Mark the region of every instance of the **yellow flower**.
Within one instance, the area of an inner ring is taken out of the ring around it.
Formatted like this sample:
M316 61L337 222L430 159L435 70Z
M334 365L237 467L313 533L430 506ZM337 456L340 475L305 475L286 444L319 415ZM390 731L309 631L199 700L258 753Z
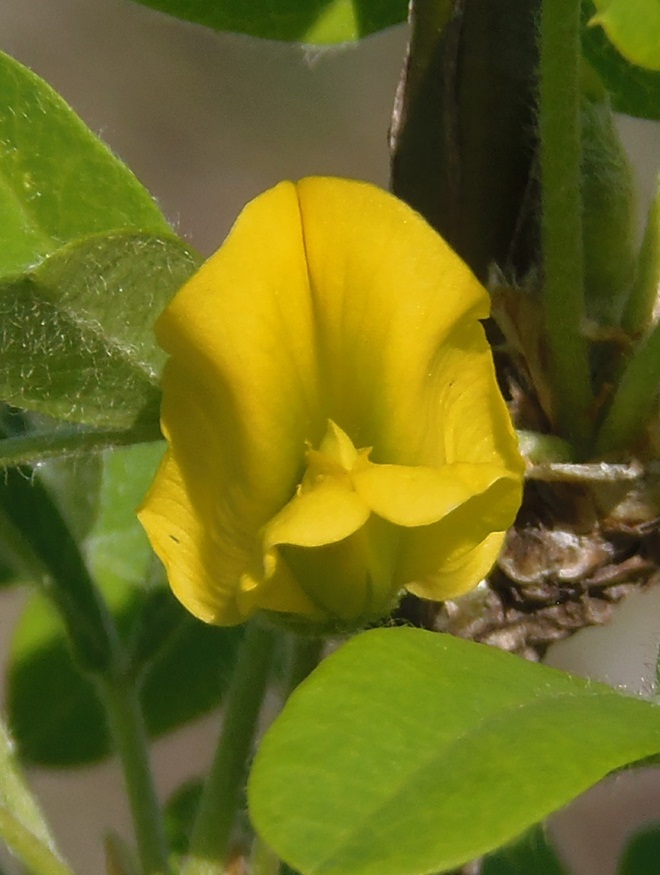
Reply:
M209 623L237 624L259 609L299 616L330 625L357 624L388 613L403 588L428 599L445 599L471 590L492 566L521 500L522 463L506 407L496 385L491 353L479 321L489 314L488 296L465 265L417 214L394 197L368 184L331 178L307 178L298 183L283 182L246 206L223 246L180 291L157 322L157 337L170 356L163 377L162 428L170 445L139 515L155 550L164 563L175 594L192 613Z

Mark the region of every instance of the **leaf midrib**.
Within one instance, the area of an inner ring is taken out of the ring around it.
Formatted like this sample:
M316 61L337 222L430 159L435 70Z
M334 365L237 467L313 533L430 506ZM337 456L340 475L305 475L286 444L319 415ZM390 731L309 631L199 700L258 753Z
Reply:
M483 716L477 723L472 725L444 746L429 750L428 754L412 769L405 773L385 801L380 801L375 805L360 819L354 819L349 828L343 830L331 850L312 867L305 870L310 875L320 875L327 871L327 864L343 854L352 839L359 835L370 822L380 820L379 815L386 807L390 807L397 798L417 775L425 771L439 758L442 750L442 759L448 759L451 751L465 741L468 737L477 733L489 724L501 721L510 713L519 712L522 705L526 710L546 706L553 701L563 701L577 698L583 701L590 699L608 700L617 695L615 691L597 690L595 691L563 692L537 699L531 703L519 702ZM659 728L659 746L660 744L660 726Z

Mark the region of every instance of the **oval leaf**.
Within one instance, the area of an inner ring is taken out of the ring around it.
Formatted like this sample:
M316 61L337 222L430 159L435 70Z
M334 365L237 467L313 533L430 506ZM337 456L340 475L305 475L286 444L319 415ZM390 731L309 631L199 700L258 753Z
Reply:
M194 271L197 260L178 238L117 232L85 239L60 249L27 274L0 282L0 397L11 404L70 421L114 428L129 427L139 421L159 421L159 371L164 358L154 339L153 322L173 294Z
M65 244L83 236L123 228L168 234L170 229L155 202L131 172L83 123L60 97L39 77L10 57L0 53L0 211L0 275L19 272Z
M660 3L656 0L594 0L598 12L591 20L591 25L601 25L611 41L624 56L637 65L652 70L660 71Z
M238 32L269 39L302 42L322 45L354 41L390 26L406 20L407 0L379 0L378 4L370 0L282 0L275 4L270 0L227 0L219 4L214 0L138 0L145 5L183 19L205 25L219 31Z
M626 697L610 689L478 644L420 630L400 628L369 631L355 638L328 659L296 690L264 739L254 765L248 790L252 820L262 837L288 863L306 875L416 875L446 870L501 846L616 768L660 750L660 708L649 703Z

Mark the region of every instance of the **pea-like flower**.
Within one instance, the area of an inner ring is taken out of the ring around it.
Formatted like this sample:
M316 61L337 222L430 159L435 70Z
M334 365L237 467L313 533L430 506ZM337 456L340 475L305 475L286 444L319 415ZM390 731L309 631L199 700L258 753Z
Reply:
M357 625L389 613L403 589L435 601L456 596L473 588L490 569L521 501L522 463L508 413L497 386L490 349L479 321L489 313L488 295L461 260L419 215L390 194L364 183L330 178L309 178L296 184L284 181L246 206L224 244L178 293L157 322L157 338L170 356L163 375L162 429L170 445L139 515L179 600L200 619L222 625L238 624L260 609L335 627Z

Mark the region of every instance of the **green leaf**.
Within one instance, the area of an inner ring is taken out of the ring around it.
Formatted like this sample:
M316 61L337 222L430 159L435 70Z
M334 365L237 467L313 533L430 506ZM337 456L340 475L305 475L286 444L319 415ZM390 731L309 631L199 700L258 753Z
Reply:
M7 710L20 756L24 762L55 766L67 766L90 762L109 753L110 745L104 713L97 698L94 685L73 663L61 619L48 600L35 594L28 603L14 632L11 647L7 686Z
M12 644L7 697L8 712L21 756L26 762L54 767L79 765L99 760L110 754L110 743L104 714L97 700L94 686L73 664L59 618L44 599L34 597L27 606L16 630ZM203 626L180 607L181 619L178 629L147 670L141 694L149 737L156 738L208 712L220 704L228 687L241 633L237 630ZM139 620L142 602L138 590L124 587L109 606L118 625L129 628Z
M181 786L168 801L164 809L165 827L169 847L177 854L183 856L188 850L195 816L202 795L203 785L201 779L194 779Z
M293 694L260 745L248 787L251 817L261 837L289 864L306 875L417 875L453 868L502 846L617 768L660 750L660 709L651 703L623 696L608 687L580 679L485 646L408 627L366 631L328 658Z
M145 534L136 517L136 509L146 493L164 452L164 443L155 444L138 445L105 453L101 456L102 462L101 484L96 507L96 519L93 527L88 531L84 549L95 580L105 592L126 584L142 586L148 574L153 556ZM74 470L78 467L75 461Z
M221 703L228 689L243 632L241 627L217 627L204 625L181 608L182 620L179 628L149 668L142 691L142 699L148 731L151 737L158 737L212 710Z
M225 0L221 3L211 0L139 0L142 4L183 19L205 25L217 30L243 33L268 39L303 42L321 45L354 41L390 26L405 21L407 10L406 0L338 0L281 0L277 3L272 0Z
M615 48L600 27L589 27L588 23L595 13L595 7L591 0L583 0L581 13L582 17L582 47L585 58L598 72L604 84L610 93L613 107L616 111L641 118L660 120L660 73L643 69L630 63Z
M19 622L12 644L8 677L8 708L21 753L37 762L64 764L88 761L109 750L106 722L92 683L74 664L61 618L48 600L38 595L29 602ZM85 508L91 520L85 531L88 540L81 546L88 565L103 584L105 601L115 618L129 625L131 610L139 601L134 584L144 578L150 559L149 548L133 511L147 487L162 452L162 447L153 445L125 449L96 458L97 479L90 483L85 464L81 467L78 459L42 465L31 484L22 477L26 489L32 489L35 502L41 499L44 481L49 485L48 498L62 508ZM114 536L114 553L108 566L109 542ZM49 545L56 556L59 547L57 542ZM74 528L79 528L77 516L71 521ZM21 475L10 470L9 477Z
M480 871L480 875L533 875L567 875L567 870L563 867L550 843L543 826L537 825L522 836L519 840L489 856L485 859Z
M218 706L228 685L241 632L203 626L186 612L169 593L159 587L143 590L154 560L135 513L162 454L162 445L147 445L121 449L103 454L101 481L92 515L94 522L83 545L84 554L124 640L134 668L145 670L142 694L149 734L156 737ZM74 665L60 616L43 597L35 597L27 604L12 641L8 679L8 710L22 757L32 762L58 767L99 760L110 752L105 716L97 701L94 686ZM77 486L69 482L66 491L62 480L57 498L62 505L73 504L76 492L84 502L85 477ZM75 475L78 462L71 463Z
M624 851L616 875L657 875L660 862L660 825L656 823L641 830L630 840Z
M20 272L63 245L81 237L117 229L147 230L155 234L169 233L170 229L155 202L130 171L93 135L60 97L40 78L10 57L0 54L0 276Z
M154 434L158 435L159 375L164 357L154 338L153 323L167 302L194 270L198 261L178 238L151 236L129 232L117 232L79 241L57 251L29 273L0 282L0 397L9 403L63 419L114 428L127 428L139 421L153 423Z
M611 41L624 56L637 65L652 70L660 71L660 5L657 0L595 0L597 12L589 24L602 26Z
M0 483L0 537L23 576L39 587L56 607L66 627L67 641L73 651L76 661L90 671L102 671L112 663L114 656L114 641L103 602L99 597L78 544L68 528L64 515L43 482L28 470L11 469L5 473Z

